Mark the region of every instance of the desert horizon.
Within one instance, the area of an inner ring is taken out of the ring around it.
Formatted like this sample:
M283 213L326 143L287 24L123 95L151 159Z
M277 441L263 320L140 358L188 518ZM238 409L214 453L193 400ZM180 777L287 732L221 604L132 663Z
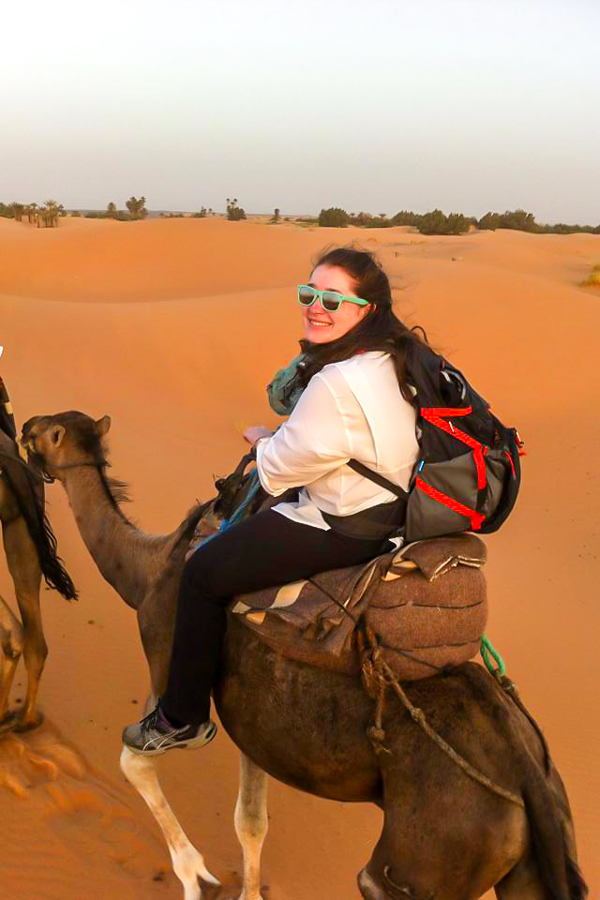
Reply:
M62 218L111 219L122 222L140 221L149 218L206 218L223 217L230 221L252 220L277 225L289 223L306 226L335 227L357 226L364 229L404 226L426 235L463 234L476 230L489 230L508 229L531 233L558 234L583 233L600 234L600 224L567 224L562 217L553 222L538 222L535 214L519 207L513 210L507 209L502 213L489 210L480 216L454 212L447 214L437 206L421 213L404 208L391 217L385 212L373 213L362 210L358 213L350 212L341 207L321 207L320 212L295 213L276 207L270 212L247 212L236 198L226 198L225 210L203 206L197 211L186 207L178 209L168 208L158 209L149 207L145 196L132 196L124 202L125 209L120 209L112 200L104 207L71 206L67 209L64 204L52 199L41 202L24 203L15 201L7 204L0 201L0 216L20 222L25 221L38 227L58 227Z
M518 428L525 441L522 493L512 517L499 533L488 536L489 637L501 653L523 699L544 730L572 803L581 866L593 899L600 892L600 780L596 763L600 726L593 636L600 623L597 598L600 437L595 416L597 380L592 377L600 327L600 295L595 285L581 286L600 263L599 234L534 234L514 230L478 231L452 236L426 236L404 226L380 228L271 227L267 221L235 223L211 216L200 219L156 217L127 227L115 221L65 217L58 228L37 228L0 217L0 372L8 388L19 428L30 416L77 409L97 418L110 413L109 447L113 474L129 483L132 500L126 512L149 533L169 533L196 501L214 496L214 478L229 473L247 449L241 434L249 424L277 425L264 391L272 375L296 354L302 331L294 292L322 247L353 242L376 252L393 283L396 313L410 325L423 325L432 344L467 374L503 421ZM61 555L80 592L80 602L68 604L54 592L42 591L42 616L50 652L40 690L45 724L26 735L0 735L0 806L6 831L0 862L0 899L76 900L80 897L177 898L182 894L159 831L144 804L122 778L118 765L122 727L141 714L149 682L134 615L100 576L81 539L64 491L58 483L46 487L48 510ZM324 801L270 781L270 830L264 850L264 895L272 900L338 900L359 895L354 881L378 838L381 814L372 806ZM224 899L239 895L241 856L233 826L238 767L236 748L222 729L211 746L159 762L165 792L188 835L225 886ZM13 587L5 565L0 565L0 594L13 604ZM22 701L25 678L21 663L13 691L12 704Z

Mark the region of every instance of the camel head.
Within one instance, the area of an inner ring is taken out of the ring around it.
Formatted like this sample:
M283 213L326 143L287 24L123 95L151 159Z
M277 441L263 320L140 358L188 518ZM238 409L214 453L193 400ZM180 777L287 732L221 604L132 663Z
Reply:
M110 428L111 420L108 414L96 421L83 413L76 411L70 411L53 415L32 417L24 424L19 442L26 452L30 463L33 467L51 479L60 478L66 470L82 466L98 466L106 464L103 439Z

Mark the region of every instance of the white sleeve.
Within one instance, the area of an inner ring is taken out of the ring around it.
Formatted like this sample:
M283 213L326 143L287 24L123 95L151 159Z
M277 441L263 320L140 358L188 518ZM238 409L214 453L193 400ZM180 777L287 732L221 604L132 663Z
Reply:
M310 381L289 418L272 436L257 441L257 468L261 485L271 496L278 496L290 488L308 485L317 479L346 463L352 456L348 434L339 400L332 392L324 379L318 373Z

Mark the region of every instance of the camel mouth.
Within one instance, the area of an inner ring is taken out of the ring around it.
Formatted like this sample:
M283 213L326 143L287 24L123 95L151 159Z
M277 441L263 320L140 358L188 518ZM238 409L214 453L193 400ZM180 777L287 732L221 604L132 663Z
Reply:
M30 433L30 423L34 420L30 420L23 425L21 435L16 438L16 442L19 454L22 460L41 476L46 475L45 468L45 460L43 456L37 449L35 445L35 438Z
M48 475L45 468L45 460L42 454L31 448L31 444L26 444L23 450L25 454L27 464L38 474L43 477L47 477ZM22 455L21 447L18 452Z

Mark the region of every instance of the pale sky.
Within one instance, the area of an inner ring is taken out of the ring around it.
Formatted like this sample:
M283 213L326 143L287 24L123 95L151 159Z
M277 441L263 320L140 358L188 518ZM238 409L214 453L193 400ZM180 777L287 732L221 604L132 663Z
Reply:
M0 201L40 202L51 196L68 207L104 207L113 200L121 209L129 195L146 195L148 208L224 210L226 197L236 197L247 212L315 213L328 206L393 214L403 208L424 212L435 207L471 215L522 207L544 222L600 224L600 2L593 0L314 0L22 0L4 1L0 15Z

